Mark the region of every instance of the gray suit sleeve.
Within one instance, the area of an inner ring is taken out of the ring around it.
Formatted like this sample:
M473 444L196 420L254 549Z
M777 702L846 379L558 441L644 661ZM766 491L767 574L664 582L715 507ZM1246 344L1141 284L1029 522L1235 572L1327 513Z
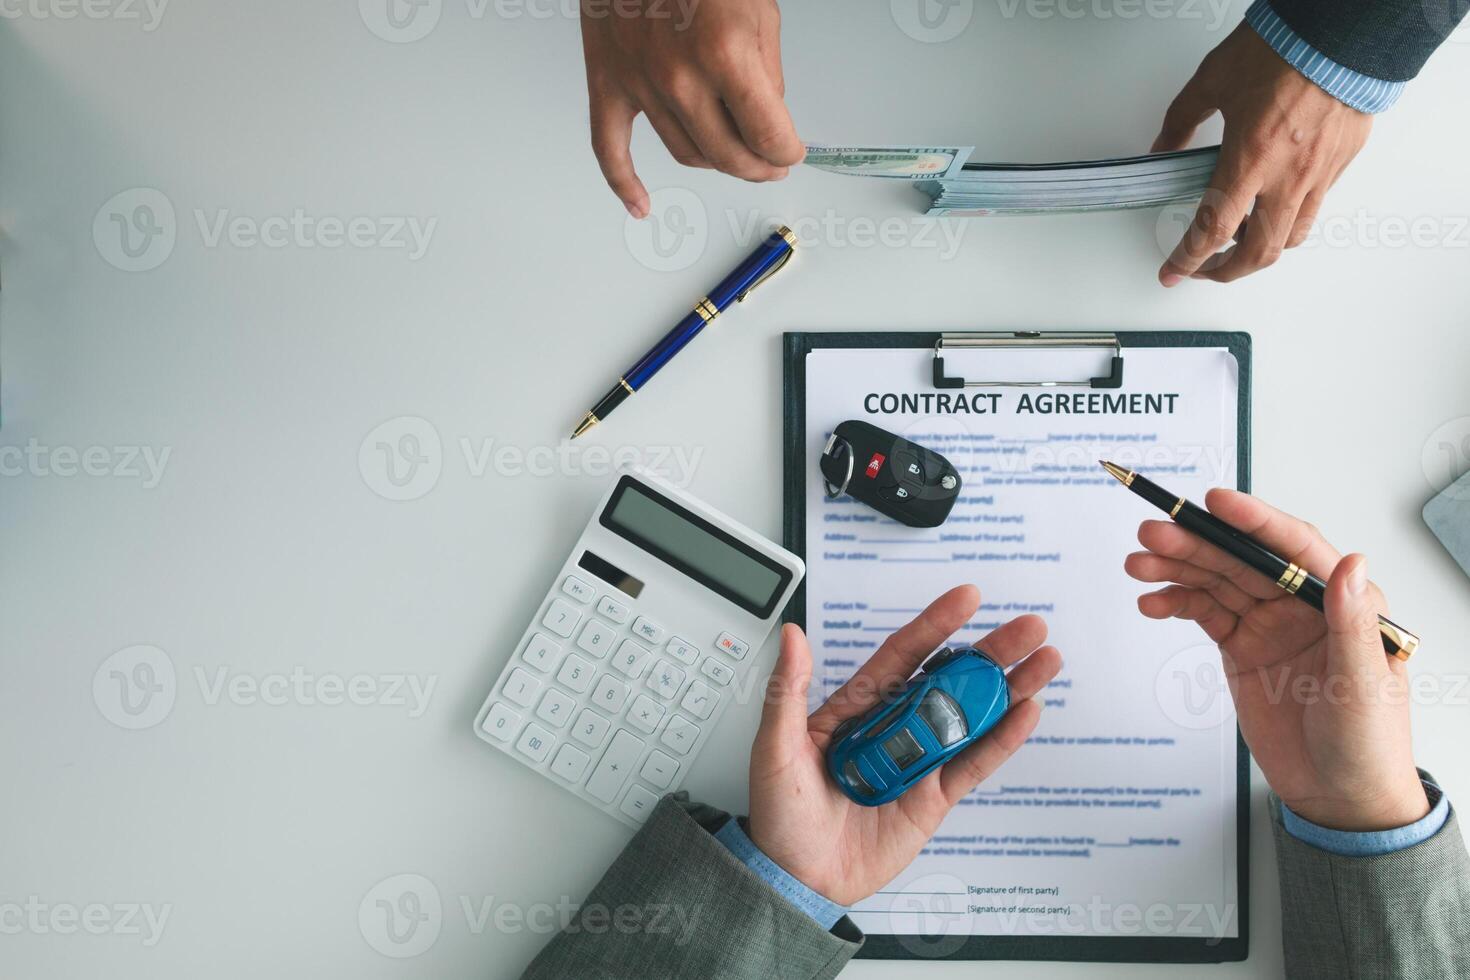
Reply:
M1271 9L1300 37L1318 51L1339 64L1374 78L1394 81L1413 79L1437 48L1454 32L1470 7L1468 0L1270 0Z
M1381 856L1341 857L1298 840L1285 830L1281 816L1281 801L1272 793L1270 805L1279 871L1286 973L1291 980L1359 980L1470 977L1470 863L1454 812L1434 836L1409 848Z
M845 917L829 933L748 869L711 835L729 818L723 811L689 801L684 793L664 797L646 823L606 872L563 932L556 936L528 967L524 980L562 980L569 977L603 980L705 977L735 980L833 978L863 943L862 933Z

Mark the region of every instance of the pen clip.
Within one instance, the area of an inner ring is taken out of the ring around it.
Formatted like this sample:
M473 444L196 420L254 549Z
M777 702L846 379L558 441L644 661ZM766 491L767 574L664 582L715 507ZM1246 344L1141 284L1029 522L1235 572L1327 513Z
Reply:
M736 296L736 302L743 302L750 292L763 283L780 270L789 262L794 253L794 248L788 248L781 258Z

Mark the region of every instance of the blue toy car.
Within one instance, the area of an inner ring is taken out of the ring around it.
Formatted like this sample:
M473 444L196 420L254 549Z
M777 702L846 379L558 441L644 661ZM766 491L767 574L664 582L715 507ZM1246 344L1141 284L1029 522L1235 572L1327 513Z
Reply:
M933 655L898 696L879 704L861 717L846 720L835 730L826 755L829 774L846 795L862 806L878 806L895 800L919 780L990 730L1004 715L1009 706L1009 693L1004 670L988 656L972 647L959 650L945 649Z

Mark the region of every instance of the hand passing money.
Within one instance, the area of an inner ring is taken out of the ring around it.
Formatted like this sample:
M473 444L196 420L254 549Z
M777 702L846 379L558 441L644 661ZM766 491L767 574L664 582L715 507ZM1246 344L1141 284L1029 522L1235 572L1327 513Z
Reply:
M634 167L630 152L632 123L640 113L646 116L673 158L685 166L715 169L753 182L780 179L802 158L802 146L785 105L779 41L779 14L775 0L704 0L686 12L661 0L621 0L615 12L605 7L585 6L581 24L589 94L592 144L606 181L634 218L646 217L650 198Z
M1250 24L1243 24L1213 51L1170 108L1155 150L1183 151L1198 125L1218 111L1226 118L1222 147L1115 160L1046 165L966 164L972 147L802 145L786 106L777 0L702 0L696 5L669 5L662 0L621 0L615 12L602 4L584 3L581 16L593 148L606 181L634 218L647 217L651 201L629 154L633 122L642 113L676 161L686 166L713 169L752 181L780 180L804 157L812 167L835 173L910 180L931 199L927 214L949 216L1077 212L1201 201L1192 225L1159 271L1159 282L1170 287L1186 278L1229 281L1260 270L1306 239L1325 195L1366 141L1373 118L1339 101L1276 54Z
M976 175L965 165L974 147L801 144L785 104L779 40L779 13L773 0L707 0L681 20L656 3L631 0L637 16L582 16L582 29L588 81L593 148L608 183L634 218L646 217L651 203L634 167L629 148L633 119L643 113L677 162L687 166L714 169L752 181L780 180L798 162L839 174L920 181L933 200L930 213L949 214L1126 206L1109 200L1126 198L1118 184L1093 184L1088 198L1044 198L1046 175L1031 175L1037 183L999 185L1007 176L994 171ZM1148 187L1133 187L1131 201L1150 202L1195 190L1193 183L1168 172Z

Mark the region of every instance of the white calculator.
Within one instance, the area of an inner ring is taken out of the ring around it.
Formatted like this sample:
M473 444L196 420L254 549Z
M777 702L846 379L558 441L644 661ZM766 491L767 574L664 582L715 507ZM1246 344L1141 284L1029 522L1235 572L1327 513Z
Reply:
M640 827L662 795L678 788L728 704L739 694L752 696L747 674L805 570L800 558L645 470L621 469L559 573L474 722L480 738L625 823Z

